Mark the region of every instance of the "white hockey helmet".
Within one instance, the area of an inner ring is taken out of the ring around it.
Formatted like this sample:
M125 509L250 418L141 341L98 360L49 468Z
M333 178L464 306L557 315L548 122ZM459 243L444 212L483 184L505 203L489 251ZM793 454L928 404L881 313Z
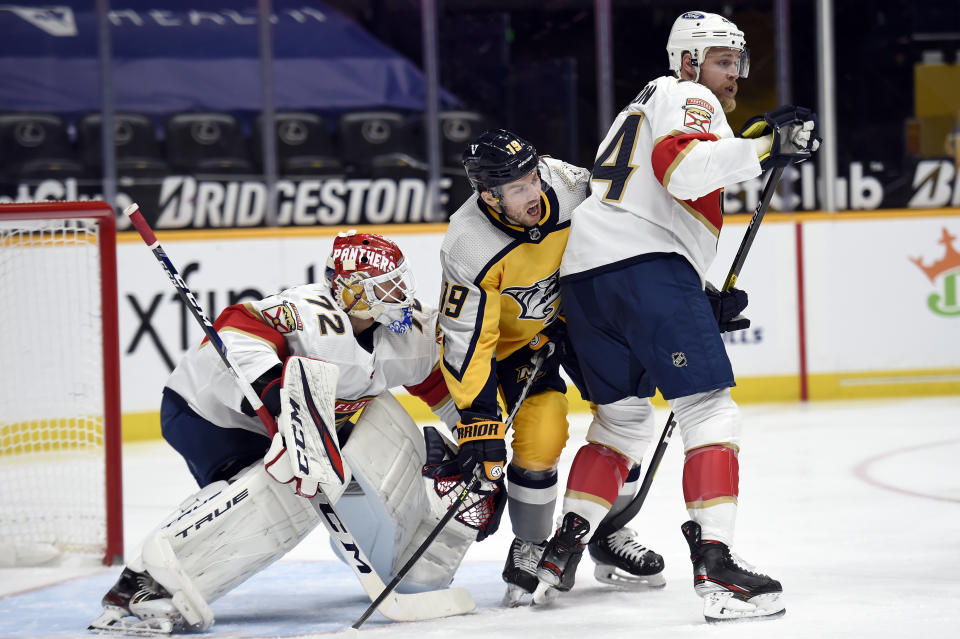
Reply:
M683 54L687 50L691 53L693 66L697 68L698 80L699 78L699 66L710 47L721 47L734 49L740 51L739 70L739 77L746 78L749 72L749 54L743 32L733 23L720 15L698 11L688 11L679 16L672 26L666 47L669 61L669 68L679 78Z

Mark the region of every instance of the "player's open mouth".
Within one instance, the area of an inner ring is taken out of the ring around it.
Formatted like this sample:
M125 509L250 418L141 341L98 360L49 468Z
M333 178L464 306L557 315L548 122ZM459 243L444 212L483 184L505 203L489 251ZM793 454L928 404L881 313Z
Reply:
M531 217L540 217L540 203L539 201L533 205L526 210L526 214Z

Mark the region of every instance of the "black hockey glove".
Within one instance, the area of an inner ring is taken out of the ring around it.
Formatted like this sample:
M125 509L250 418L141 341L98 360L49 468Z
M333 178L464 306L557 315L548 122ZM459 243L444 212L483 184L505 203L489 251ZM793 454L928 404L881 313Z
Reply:
M458 460L464 477L472 477L480 465L480 477L492 483L503 479L506 462L506 451L504 439L506 429L504 423L497 418L464 413L456 428L459 447Z
M792 163L799 163L808 159L818 150L821 141L817 134L818 120L817 115L807 108L785 105L761 115L749 119L740 132L740 137L754 139L758 144L758 155L762 170L778 166L786 166Z
M281 409L280 391L283 368L283 364L277 364L257 379L251 385L268 411L275 419L279 416ZM240 406L242 413L251 417L255 417L256 413L245 397Z
M717 320L721 333L740 330L748 328L751 324L750 320L739 314L748 306L748 297L745 291L735 288L725 291L718 291L711 283L707 281L705 292L712 309L713 313Z

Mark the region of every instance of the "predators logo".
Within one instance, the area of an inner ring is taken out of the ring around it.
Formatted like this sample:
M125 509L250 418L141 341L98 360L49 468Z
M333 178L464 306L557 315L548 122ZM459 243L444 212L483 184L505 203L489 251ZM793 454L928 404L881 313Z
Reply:
M502 295L507 295L514 299L520 307L520 313L517 319L526 320L543 321L548 324L555 319L559 310L560 289L559 288L559 269L549 276L526 287L508 287L503 290Z

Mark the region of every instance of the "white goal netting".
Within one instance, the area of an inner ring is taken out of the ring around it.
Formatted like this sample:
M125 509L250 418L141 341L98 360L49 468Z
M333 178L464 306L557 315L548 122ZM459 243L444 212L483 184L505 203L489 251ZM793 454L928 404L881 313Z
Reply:
M98 222L94 220L9 220L0 212L0 427L0 565L36 564L51 560L61 553L104 553L106 539L106 489L104 423L104 379Z

